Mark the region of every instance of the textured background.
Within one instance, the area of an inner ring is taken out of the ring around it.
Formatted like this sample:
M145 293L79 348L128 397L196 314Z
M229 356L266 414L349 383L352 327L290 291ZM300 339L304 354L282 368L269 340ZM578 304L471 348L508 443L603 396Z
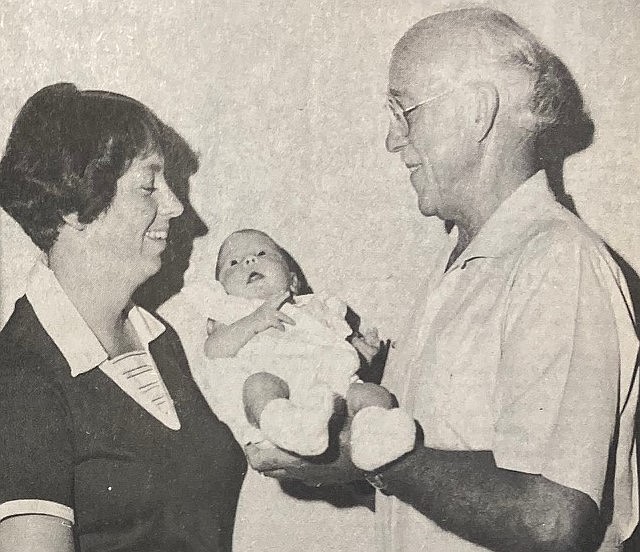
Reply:
M117 2L90 0L4 0L0 9L0 43L2 74L0 94L0 144L5 142L14 116L27 98L40 87L59 80L75 82L80 88L103 88L131 95L147 104L187 139L200 158L201 169L192 179L192 203L210 232L195 242L191 273L203 278L211 271L218 245L227 232L247 225L267 230L298 259L312 285L344 296L360 314L392 337L399 319L410 307L410 298L440 238L440 224L420 217L406 171L397 158L385 152L383 142L388 119L384 107L386 68L393 45L411 23L453 4L438 1L336 0L201 0ZM640 166L638 150L640 126L640 77L637 61L640 8L636 0L540 0L532 4L513 0L495 0L489 4L507 12L530 28L565 61L581 85L598 129L593 146L568 161L564 180L583 218L633 265L640 268L640 245L636 245L640 193L635 182ZM1 270L0 324L8 316L35 251L19 229L3 214L0 218Z
M74 82L81 88L107 89L130 95L147 104L182 135L200 156L200 170L192 179L191 202L209 231L195 242L190 273L195 279L210 276L219 242L232 230L249 225L266 230L298 259L313 287L341 295L370 323L380 327L384 336L394 338L400 319L411 309L411 297L419 280L429 271L431 257L442 238L440 223L420 217L405 169L397 158L385 152L383 143L387 122L384 98L387 64L392 47L408 26L425 16L453 5L441 1L339 0L140 0L134 3L91 0L4 0L0 8L0 144L5 142L14 116L29 96L42 86L61 80ZM564 181L582 217L634 266L640 268L638 172L640 168L640 72L638 62L640 8L636 0L495 0L489 4L510 14L530 28L564 60L581 86L597 127L593 146L568 161ZM0 213L0 325L8 317L37 251L8 216ZM349 529L366 550L371 546L370 518L361 517L361 532ZM318 539L331 538L333 529L318 527Z

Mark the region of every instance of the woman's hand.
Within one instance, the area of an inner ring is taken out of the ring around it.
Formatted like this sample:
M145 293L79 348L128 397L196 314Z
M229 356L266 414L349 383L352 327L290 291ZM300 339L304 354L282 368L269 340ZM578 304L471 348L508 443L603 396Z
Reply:
M252 444L246 446L245 451L248 461L252 468L266 476L278 479L290 479L299 481L307 485L318 487L325 484L339 484L364 479L363 472L351 463L349 448L350 434L350 419L346 418L339 436L337 454L332 456L332 460L324 461L319 458L305 458L278 448L262 449Z

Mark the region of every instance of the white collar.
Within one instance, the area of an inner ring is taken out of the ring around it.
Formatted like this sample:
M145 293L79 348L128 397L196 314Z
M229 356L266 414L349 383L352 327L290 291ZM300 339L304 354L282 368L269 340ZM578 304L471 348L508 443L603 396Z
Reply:
M66 294L53 272L47 265L47 259L44 254L36 262L28 275L26 295L38 319L70 365L72 378L89 371L108 359L108 354ZM133 305L128 314L128 318L144 347L148 349L148 344L165 331L165 326L147 311L140 307Z
M538 221L548 218L551 213L555 216L564 209L557 201L549 188L545 171L541 170L518 187L492 214L465 250L453 264L451 268L464 265L471 259L482 258L498 258L527 242Z

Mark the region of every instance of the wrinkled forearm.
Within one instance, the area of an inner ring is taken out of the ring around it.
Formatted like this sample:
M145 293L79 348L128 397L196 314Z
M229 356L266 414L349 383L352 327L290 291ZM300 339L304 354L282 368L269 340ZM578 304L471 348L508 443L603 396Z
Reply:
M488 451L445 451L427 448L418 449L383 472L382 478L390 493L409 504L447 530L497 552L533 552L540 551L587 552L598 548L592 542L597 539L599 526L597 507L586 495L552 482L540 476L506 470L496 467L492 453Z

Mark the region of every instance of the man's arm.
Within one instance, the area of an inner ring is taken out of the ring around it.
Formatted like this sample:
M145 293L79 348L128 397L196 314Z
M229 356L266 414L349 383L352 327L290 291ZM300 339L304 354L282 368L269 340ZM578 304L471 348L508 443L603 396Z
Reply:
M586 552L596 549L602 532L596 504L585 494L553 482L541 476L506 470L496 467L492 453L488 451L446 451L427 448L419 448L381 473L380 478L388 492L409 504L447 530L497 552L538 552L564 551Z
M596 549L603 530L596 505L587 495L555 483L541 476L506 470L497 467L490 451L447 451L420 447L378 474L387 492L409 504L447 530L496 552L589 552ZM316 464L277 449L261 450L251 446L247 448L247 455L252 466L266 475L282 479L298 479L310 485L347 481L364 477L364 473L353 466L348 460L348 440L343 432L341 453L336 461L330 464Z

